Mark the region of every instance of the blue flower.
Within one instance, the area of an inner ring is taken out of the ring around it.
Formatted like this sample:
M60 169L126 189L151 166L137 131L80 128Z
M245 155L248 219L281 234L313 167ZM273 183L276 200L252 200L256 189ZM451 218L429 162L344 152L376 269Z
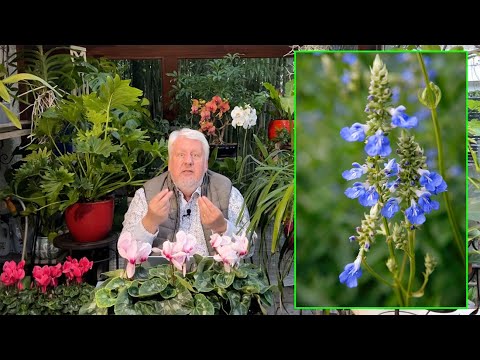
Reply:
M357 259L352 263L347 264L344 268L344 270L339 276L340 283L345 284L346 284L346 286L350 288L357 287L358 283L357 279L361 277L362 275L362 271L360 267L361 262L361 258L357 256Z
M392 90L392 101L393 103L397 103L400 99L400 88L398 87L393 87Z
M390 198L384 206L381 211L381 213L385 218L389 219L393 217L400 209L399 203L397 198Z
M350 128L346 127L342 128L340 132L340 136L341 135L343 139L349 142L359 141L363 141L365 138L365 133L368 129L367 125L362 124L358 123L354 123Z
M392 158L388 163L384 163L385 169L384 167L384 171L387 175L388 176L393 176L398 175L400 168L398 164L395 159L396 158Z
M427 191L428 191L435 195L439 193L443 192L447 190L447 184L443 179L441 175L440 175L435 172L431 172L427 170L419 169L418 172L421 176L419 181L421 185L425 187Z
M364 194L365 193L365 189L363 184L359 182L355 182L351 188L347 188L344 193L348 198L354 199Z
M406 108L402 105L401 105L394 109L391 109L392 121L392 126L396 127L409 128L413 128L417 126L418 124L418 119L415 117L409 117L405 112Z
M384 136L383 132L379 129L376 133L368 138L365 148L366 153L370 156L374 156L379 155L384 157L388 156L391 152L390 142L388 137Z
M395 192L398 187L399 187L400 180L398 177L397 179L389 182L384 185L387 189L388 188L391 193Z
M351 81L351 76L349 71L344 71L344 72L341 78L342 83L346 85Z
M424 223L426 219L424 213L424 211L418 206L416 202L412 199L411 201L411 205L407 210L406 208L405 214L410 223L416 225L420 225Z
M413 81L414 79L414 74L412 70L411 69L407 69L403 71L402 74L403 79L407 82Z
M423 210L425 214L427 214L434 210L438 210L439 208L439 203L436 201L431 199L428 192L426 192L421 196L419 197L418 202L419 207Z
M370 186L369 189L359 196L359 203L364 206L372 206L376 204L379 198L379 195L374 186Z
M342 61L347 64L351 65L355 63L357 59L356 55L348 53L342 57Z
M347 170L342 173L342 177L347 180L351 180L359 178L364 174L367 172L367 166L365 165L361 165L355 162L351 164L355 167L350 170Z

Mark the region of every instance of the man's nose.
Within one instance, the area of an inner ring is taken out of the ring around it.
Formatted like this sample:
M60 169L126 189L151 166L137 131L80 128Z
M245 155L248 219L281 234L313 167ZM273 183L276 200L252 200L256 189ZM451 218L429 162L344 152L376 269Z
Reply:
M193 158L191 154L186 154L184 158L185 163L192 164L193 162Z

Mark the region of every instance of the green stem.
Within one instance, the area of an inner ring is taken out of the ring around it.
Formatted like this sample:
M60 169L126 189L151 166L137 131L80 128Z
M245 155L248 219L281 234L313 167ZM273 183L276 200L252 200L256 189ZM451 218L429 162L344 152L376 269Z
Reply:
M443 196L447 209L449 219L450 223L453 233L456 245L460 253L463 263L465 263L465 246L462 246L463 241L462 240L458 225L456 221L448 193L449 192L443 192ZM438 165L441 176L446 179L445 169L444 164L443 153L442 140L440 134L440 130L436 108L430 108L431 112L437 146L438 158ZM433 94L433 90L431 87L429 78L422 55L421 53L417 52L417 57L419 61L421 67L425 82L426 88L427 86L430 90Z
M245 133L243 146L242 153L242 159L245 158L246 154L246 147L247 135L247 131L245 128L244 131Z
M409 303L409 299L411 296L411 290L415 275L415 230L408 230L409 255L410 259L410 268L408 284L407 291L406 305L407 307Z
M405 268L406 264L407 255L406 252L404 252L402 262L399 278L400 283L401 282L403 278Z
M394 289L397 300L399 306L403 306L403 300L402 295L400 290L401 286L400 282L398 280L398 273L396 269L396 266L397 262L395 256L393 244L391 238L387 241L390 257L394 262L394 267L395 271L393 274L393 276L395 284ZM383 221L387 238L387 240L390 236L390 233L387 219L383 216Z
M365 267L370 273L373 276L386 285L390 287L393 287L393 285L391 284L377 273L369 266L365 259L366 258L362 258L362 263Z

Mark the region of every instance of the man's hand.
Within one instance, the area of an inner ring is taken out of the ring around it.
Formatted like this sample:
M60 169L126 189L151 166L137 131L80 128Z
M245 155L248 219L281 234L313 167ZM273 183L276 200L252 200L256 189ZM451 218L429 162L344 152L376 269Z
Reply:
M206 227L216 233L223 234L227 229L227 223L221 211L205 196L202 196L198 198L198 203L200 214L201 223Z
M148 205L148 209L146 214L142 220L142 224L147 231L153 234L157 231L159 225L166 221L168 217L170 209L170 199L174 192L167 189L164 189L153 197Z

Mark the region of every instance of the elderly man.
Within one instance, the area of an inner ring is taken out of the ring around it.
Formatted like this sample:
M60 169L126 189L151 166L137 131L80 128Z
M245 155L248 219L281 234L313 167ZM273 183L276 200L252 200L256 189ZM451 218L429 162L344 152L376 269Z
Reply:
M165 240L175 240L176 231L182 230L195 236L197 243L195 247L195 252L203 256L215 254L209 242L212 232L230 236L246 231L249 224L249 214L246 208L240 221L236 226L244 201L243 197L227 177L208 170L209 145L204 135L199 131L186 128L171 132L168 143L169 160L168 171L146 182L143 187L137 190L124 219L123 226L123 231L129 231L138 240L148 242L155 246L161 246Z

